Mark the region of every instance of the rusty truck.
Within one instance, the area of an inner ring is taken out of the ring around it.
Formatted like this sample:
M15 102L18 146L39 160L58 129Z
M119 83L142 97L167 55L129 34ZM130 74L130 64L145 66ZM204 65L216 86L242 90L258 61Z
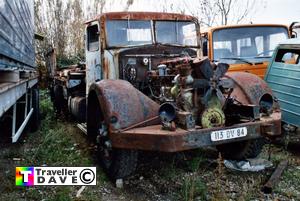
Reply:
M39 123L39 93L37 85L38 81L38 76L35 65L34 32L34 4L33 0L2 0L0 4L0 20L1 24L0 29L0 133L1 141L6 141L17 142L17 141L24 130L29 124L32 130L37 130Z
M205 31L202 32L203 40L203 54L213 61L224 62L230 64L229 72L249 72L257 75L263 79L269 62L276 47L279 43L291 37L289 29L286 25L276 24L246 24L242 25L229 25L209 28Z
M275 138L281 134L281 115L280 110L271 90L264 81L255 75L242 72L227 72L229 65L222 63L213 63L209 60L201 57L201 39L200 28L197 18L187 15L168 13L136 12L113 12L100 15L86 23L85 46L86 58L85 65L82 64L63 69L57 69L50 89L55 108L58 113L67 113L77 119L78 125L98 147L98 156L104 168L112 178L123 178L134 172L137 162L138 151L142 150L146 151L177 152L194 149L205 146L215 146L226 158L240 159L257 156L260 152L264 143L263 137Z

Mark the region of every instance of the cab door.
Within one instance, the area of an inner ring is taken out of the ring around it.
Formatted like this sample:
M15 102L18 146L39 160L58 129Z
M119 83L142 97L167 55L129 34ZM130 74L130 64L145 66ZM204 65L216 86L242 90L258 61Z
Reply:
M86 95L88 94L89 88L90 87L92 83L96 82L102 79L101 75L102 75L101 61L100 40L100 32L98 20L93 22L89 23L86 28L86 38L85 42L86 56Z

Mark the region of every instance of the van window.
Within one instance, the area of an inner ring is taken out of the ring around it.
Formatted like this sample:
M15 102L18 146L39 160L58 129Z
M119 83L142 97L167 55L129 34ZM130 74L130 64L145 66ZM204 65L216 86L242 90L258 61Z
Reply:
M218 60L223 57L253 58L257 59L258 58L268 61L279 42L288 38L288 32L287 28L279 26L260 26L258 27L242 27L226 28L218 29L213 31L213 50L214 60Z
M291 64L299 64L299 61L300 49L279 49L275 58L275 62Z
M88 51L95 51L99 50L99 38L98 25L92 25L94 26L89 26L87 29L87 35L88 41L87 45Z

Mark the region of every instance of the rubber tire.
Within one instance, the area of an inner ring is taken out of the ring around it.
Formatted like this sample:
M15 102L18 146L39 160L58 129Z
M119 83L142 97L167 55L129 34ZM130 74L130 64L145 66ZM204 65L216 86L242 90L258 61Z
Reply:
M55 110L57 114L60 114L63 110L63 100L64 102L63 95L63 90L61 86L57 85L55 85L53 90L54 92L54 96L53 100L54 98L53 105Z
M124 149L117 149L112 147L112 150L110 150L111 158L109 161L109 165L103 158L103 154L100 149L105 145L101 145L99 142L97 152L98 150L97 157L101 165L107 174L112 180L121 179L126 177L134 173L136 169L138 160L138 153L136 150ZM101 124L104 120L104 116L99 103L97 97L95 93L91 93L88 100L87 121L87 132L89 140L93 142L97 142L97 134L99 127L100 129ZM109 140L109 133L108 135L106 140Z
M260 154L265 143L264 139L262 138L258 138L260 139L249 140L240 142L236 142L222 145L220 145L216 147L221 154L222 154L223 158L228 159L239 160L243 160L249 158L254 158L258 156Z
M125 178L131 175L135 172L137 166L138 158L138 152L134 150L120 149L114 149L113 152L113 156L112 163L109 168L104 165L103 167L105 167L105 170L111 179L113 180Z
M41 121L40 118L40 114L39 97L39 89L37 88L33 88L32 91L32 105L33 111L30 122L30 130L31 132L35 132L39 129Z

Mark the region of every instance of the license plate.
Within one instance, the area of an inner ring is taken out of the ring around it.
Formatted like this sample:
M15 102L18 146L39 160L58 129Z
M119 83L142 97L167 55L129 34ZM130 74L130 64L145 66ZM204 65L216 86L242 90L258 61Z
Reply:
M239 127L241 128L228 129L224 130L220 130L211 132L211 141L219 141L232 139L236 138L245 137L247 134L247 128L245 127Z

